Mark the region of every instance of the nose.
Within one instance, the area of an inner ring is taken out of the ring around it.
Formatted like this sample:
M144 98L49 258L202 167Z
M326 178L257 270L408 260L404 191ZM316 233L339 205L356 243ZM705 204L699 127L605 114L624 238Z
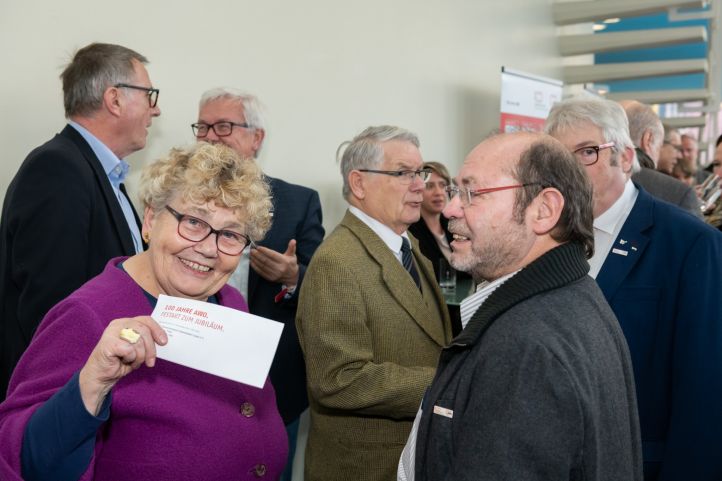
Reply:
M205 137L199 137L196 139L212 143L216 142L220 139L219 138L213 128L209 127L208 131Z
M205 257L213 258L218 256L217 239L217 233L211 233L204 239L200 241L195 244L194 249Z
M161 115L161 111L159 106L156 103L156 106L151 109L151 116L153 117L157 117Z
M446 205L441 213L448 219L457 218L463 217L463 211L461 203L460 195L456 195L447 201Z
M415 175L410 185L410 190L416 192L414 191L419 191L425 189L425 183L422 179L420 175Z

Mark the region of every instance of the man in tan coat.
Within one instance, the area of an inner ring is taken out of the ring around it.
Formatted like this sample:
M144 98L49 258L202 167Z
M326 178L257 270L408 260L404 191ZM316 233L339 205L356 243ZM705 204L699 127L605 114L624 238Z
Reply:
M418 139L414 134L398 127L383 126L368 128L349 142L342 156L343 193L350 206L343 220L317 250L309 265L301 291L296 323L306 362L311 420L306 456L305 477L306 481L369 480L395 480L398 461L423 394L433 378L440 351L451 339L450 323L443 296L435 280L432 265L419 253L417 241L406 233L407 227L419 219L424 183L429 174L423 171Z

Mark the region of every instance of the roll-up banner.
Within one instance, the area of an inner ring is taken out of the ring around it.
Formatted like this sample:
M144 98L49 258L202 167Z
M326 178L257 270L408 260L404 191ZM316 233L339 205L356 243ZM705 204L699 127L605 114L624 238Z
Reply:
M563 82L502 67L501 72L501 84L500 131L506 133L520 131L539 132L543 130L544 122L553 104L561 99L562 94Z

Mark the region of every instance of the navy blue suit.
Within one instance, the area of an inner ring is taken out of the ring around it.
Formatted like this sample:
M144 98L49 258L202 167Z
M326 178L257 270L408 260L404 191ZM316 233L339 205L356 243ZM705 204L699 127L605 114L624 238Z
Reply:
M273 220L271 228L260 245L279 252L285 252L291 239L297 239L296 254L299 266L299 279L298 286L292 298L275 303L275 298L282 289L282 284L266 281L251 268L249 274L248 295L250 313L285 323L277 351L270 370L270 375L276 394L279 411L286 425L295 420L308 406L306 387L305 363L299 343L295 322L297 299L306 268L313 254L323 239L324 233L320 200L317 192L308 188L288 183L279 179L266 177L270 184L273 200Z
M645 466L645 480L721 480L722 474L722 234L689 214L640 190L638 197L596 280L620 322L629 345L635 375Z
M113 257L136 254L132 235L121 207L100 162L88 144L75 128L67 125L63 131L28 155L8 188L4 202L0 228L0 401L5 398L8 380L18 360L27 347L39 323L50 308L103 270L107 261ZM141 222L135 214L139 229Z

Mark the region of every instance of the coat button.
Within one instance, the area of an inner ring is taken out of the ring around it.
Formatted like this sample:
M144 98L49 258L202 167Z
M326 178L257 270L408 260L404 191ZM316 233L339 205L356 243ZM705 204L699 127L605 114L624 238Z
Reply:
M257 464L253 469L253 474L257 477L261 477L265 476L266 472L266 466L263 464Z
M255 415L255 409L254 405L248 402L244 402L241 406L240 411L242 415L249 418Z

